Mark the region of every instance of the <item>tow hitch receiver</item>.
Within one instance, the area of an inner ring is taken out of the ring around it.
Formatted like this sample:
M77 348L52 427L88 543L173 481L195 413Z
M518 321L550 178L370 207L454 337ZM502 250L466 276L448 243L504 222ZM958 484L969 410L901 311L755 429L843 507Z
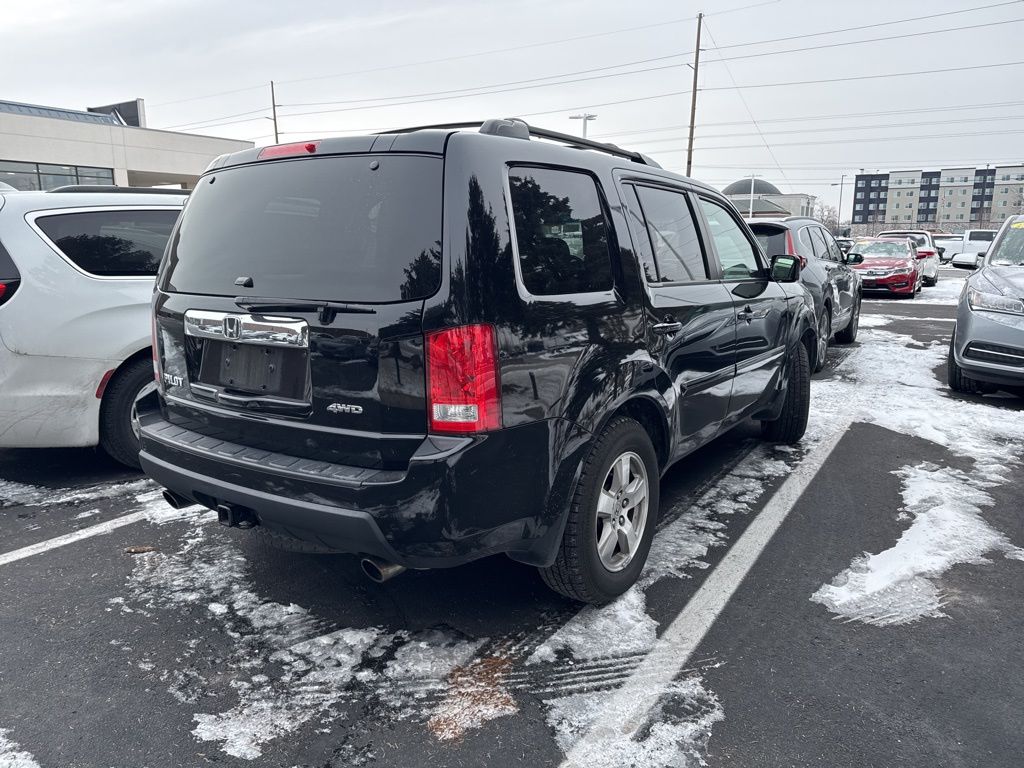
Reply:
M259 524L252 510L240 506L223 503L217 505L217 514L219 524L226 527L237 527L243 529L249 529Z

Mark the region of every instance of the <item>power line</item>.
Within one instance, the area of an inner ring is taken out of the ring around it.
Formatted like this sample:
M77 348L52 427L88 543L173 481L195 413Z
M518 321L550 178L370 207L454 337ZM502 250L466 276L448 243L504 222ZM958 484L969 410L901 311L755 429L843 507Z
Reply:
M213 122L219 120L241 117L265 112L267 108L262 108L257 110L252 110L245 112L211 118L203 120L194 121L182 124L167 126L167 129L186 128Z
M876 117L892 115L953 111L961 111L977 109L1014 107L1024 105L1024 101L1010 101L1008 102L994 102L954 106L927 107L869 112L841 113L832 113L824 115L794 116L781 118L761 119L759 123L782 123L840 119L862 117ZM672 125L662 127L625 130L594 135L593 138L617 137L686 129L687 125ZM699 123L697 127L717 127L750 125L750 120L703 123Z
M727 64L723 64L727 74L736 89L735 92L739 97L755 129L759 135L764 146L783 178L789 183L785 173L782 169L777 158L755 119L753 113L742 92L736 85L735 79ZM692 133L688 144L687 167L691 167L691 159L693 148ZM709 40L710 38L714 44L715 40L709 27L708 32ZM753 189L753 179L751 183Z
M777 38L718 46L717 50L727 50L736 48L770 44L808 38L837 34L919 21L929 20L983 10L1020 4L1023 0L1010 0L1008 1L939 13L933 13L921 16L875 23L813 33L808 33Z
M506 86L540 83L535 87L543 87L583 81L588 78L551 83L541 83L540 81L583 75L690 56L693 52L687 52L622 62L618 64L565 72L553 75L452 89L356 99L286 103L281 106L294 107L370 104L398 99L413 99L454 94L463 94L467 96L484 95L490 92L501 93ZM755 53L716 59L710 63L718 63L749 58L803 52L822 49L918 37L983 28L999 25L1024 22L1024 18L928 31L920 31L904 34L777 51ZM611 73L608 78L616 77L687 66L684 61L671 65L647 68L627 72ZM718 46L708 50L721 50Z
M775 136L799 134L828 133L842 131L877 130L916 127L935 126L935 121L879 124L862 126L841 126L812 129L794 129L756 133L708 134L703 135L702 139L740 138L751 136ZM1014 115L1012 116L994 116L943 120L943 125L958 123L996 122L1011 120L1024 120L1024 115ZM627 142L631 146L639 146L674 141L678 141L678 137ZM875 140L888 140L883 137L879 137Z

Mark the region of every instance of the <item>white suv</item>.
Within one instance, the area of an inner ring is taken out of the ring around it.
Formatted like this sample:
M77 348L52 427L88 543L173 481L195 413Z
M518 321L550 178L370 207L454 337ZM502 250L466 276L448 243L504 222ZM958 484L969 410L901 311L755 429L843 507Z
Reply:
M119 462L138 467L138 441L133 421L135 400L154 385L149 309L154 279L164 248L186 198L184 193L166 190L73 187L47 192L0 192L0 448L100 446Z

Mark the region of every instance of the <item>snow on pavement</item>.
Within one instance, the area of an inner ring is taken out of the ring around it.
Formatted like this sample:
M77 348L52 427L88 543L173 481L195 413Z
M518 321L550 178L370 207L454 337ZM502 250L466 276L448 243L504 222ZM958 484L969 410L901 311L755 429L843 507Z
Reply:
M812 595L811 599L844 618L881 626L909 623L925 617L943 617L943 597L937 578L957 564L983 565L993 562L985 555L998 552L1007 558L1024 560L1024 550L1011 544L1007 537L988 524L982 516L982 507L993 505L993 498L978 486L983 484L963 472L927 463L906 467L896 472L903 480L904 516L912 516L912 521L894 546L880 553L861 555L846 569Z
M21 749L19 745L8 737L10 731L5 729L0 728L0 768L40 768L39 764L30 753Z

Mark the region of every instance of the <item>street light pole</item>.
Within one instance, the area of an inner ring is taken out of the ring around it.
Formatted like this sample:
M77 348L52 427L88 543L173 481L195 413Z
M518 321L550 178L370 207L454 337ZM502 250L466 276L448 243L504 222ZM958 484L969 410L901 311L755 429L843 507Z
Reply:
M584 112L576 115L571 115L569 119L577 119L582 121L582 138L587 139L587 123L592 120L596 119L598 115L591 113Z
M270 80L270 86L272 105L272 116L274 131L274 136L275 144L279 144L279 139L277 115L277 107L275 95L275 89L274 82Z
M687 153L686 172L687 177L691 174L692 164L692 157L694 137L698 79L701 37L703 13L698 13L697 20L697 24L696 45L694 55L693 74L691 94L691 103Z

